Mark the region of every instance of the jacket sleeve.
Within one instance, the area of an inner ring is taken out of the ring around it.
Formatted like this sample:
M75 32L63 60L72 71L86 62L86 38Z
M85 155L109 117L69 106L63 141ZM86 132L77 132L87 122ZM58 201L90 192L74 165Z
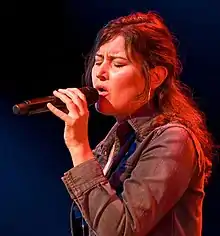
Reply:
M71 197L78 206L89 226L99 235L111 236L113 235L122 236L145 236L158 222L174 205L180 198L188 186L197 162L195 146L191 137L186 129L179 127L171 127L166 129L160 134L156 136L146 146L141 154L138 162L131 174L130 178L126 179L123 185L123 191L121 196L117 196L115 190L111 188L110 184L103 174L102 168L95 159L90 160L66 172L62 179Z

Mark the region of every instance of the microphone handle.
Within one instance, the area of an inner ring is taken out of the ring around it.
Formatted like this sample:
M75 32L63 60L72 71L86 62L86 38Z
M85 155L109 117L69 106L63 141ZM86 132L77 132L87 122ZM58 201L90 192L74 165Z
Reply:
M61 100L54 96L46 96L48 97L36 98L29 100L27 100L19 104L14 105L13 108L13 113L17 115L32 115L40 113L48 112L49 110L47 107L47 103L50 103L60 109L60 108L64 108L66 107L64 103Z

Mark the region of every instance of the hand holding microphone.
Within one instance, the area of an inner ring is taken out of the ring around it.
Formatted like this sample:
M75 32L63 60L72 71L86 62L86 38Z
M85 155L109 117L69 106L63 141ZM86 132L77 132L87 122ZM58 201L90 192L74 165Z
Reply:
M65 122L64 139L66 145L71 153L75 152L74 153L74 158L79 155L78 152L81 152L80 156L82 159L85 154L85 150L89 150L88 133L88 124L89 114L87 102L86 97L79 89L73 88L66 89L59 89L53 92L54 96L61 100L65 105L67 109L68 113L66 113L50 103L47 104L48 109L55 115L59 118ZM74 160L74 166L77 164Z
M88 131L88 123L89 115L87 98L85 94L79 89L73 88L67 89L61 89L53 92L54 96L61 100L65 104L68 111L68 114L57 108L49 102L47 105L48 109L55 115L59 118L65 122L64 137L65 143L70 153L72 158L73 166L76 166L84 162L94 158L92 151L89 144ZM95 99L89 102L94 103ZM97 95L96 99L99 97Z

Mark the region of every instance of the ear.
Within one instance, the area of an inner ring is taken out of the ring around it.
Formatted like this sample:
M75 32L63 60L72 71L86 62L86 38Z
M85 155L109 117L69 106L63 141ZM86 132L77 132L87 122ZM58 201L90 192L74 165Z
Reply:
M154 68L150 70L151 82L151 89L154 90L160 86L166 78L168 74L168 71L166 67L162 66L158 66L154 67Z

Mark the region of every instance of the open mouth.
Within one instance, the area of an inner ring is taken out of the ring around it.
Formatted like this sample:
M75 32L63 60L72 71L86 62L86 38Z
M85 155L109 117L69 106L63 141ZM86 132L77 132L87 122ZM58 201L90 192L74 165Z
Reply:
M106 92L107 91L103 88L99 88L98 91L102 92Z
M108 92L106 88L105 90L105 88L100 86L101 87L98 87L96 88L100 96L107 96Z

